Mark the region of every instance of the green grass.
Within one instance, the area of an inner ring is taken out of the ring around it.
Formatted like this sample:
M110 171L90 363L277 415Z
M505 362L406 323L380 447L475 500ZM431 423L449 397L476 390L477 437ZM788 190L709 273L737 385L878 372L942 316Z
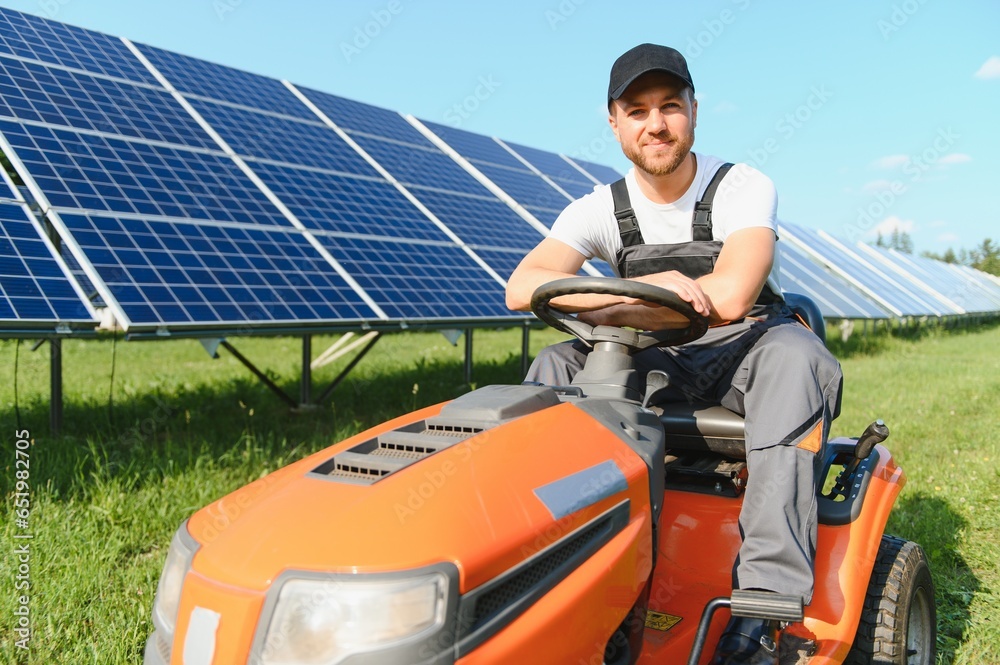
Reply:
M210 360L196 340L112 344L111 340L64 342L65 416L63 435L54 438L48 432L48 350L21 343L17 371L21 428L31 431L31 602L33 634L29 659L15 649L13 629L15 560L9 555L0 556L0 637L0 662L107 664L140 662L145 637L152 631L150 616L154 591L172 531L185 517L210 501L292 461L393 416L464 393L462 350L435 333L385 336L334 393L331 402L313 411L293 414L224 350L219 360ZM843 362L846 379L843 415L834 425L834 435L856 435L875 417L883 417L893 431L888 443L910 478L891 519L889 532L921 542L930 557L938 592L940 663L1000 663L1000 516L998 472L1000 421L1000 328L971 331L929 331L904 338L880 336L830 344ZM8 503L0 523L6 549L13 550L14 431L18 428L14 406L14 342L0 342L0 361L6 369L0 387L0 428L5 456L0 484ZM478 385L519 381L520 341L518 332L476 331L474 381ZM301 346L295 339L243 339L233 342L291 394L297 395ZM532 352L560 337L547 331L532 333ZM337 374L344 361L315 373L318 389ZM112 353L117 354L112 407L108 405ZM333 338L316 338L314 348L318 352Z

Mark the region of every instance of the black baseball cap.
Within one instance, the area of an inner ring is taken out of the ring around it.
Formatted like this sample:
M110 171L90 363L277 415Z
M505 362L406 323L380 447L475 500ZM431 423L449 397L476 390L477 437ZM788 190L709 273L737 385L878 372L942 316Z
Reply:
M646 43L635 47L620 56L612 66L608 92L608 102L618 99L637 78L650 71L662 71L680 78L694 93L694 86L685 59L681 53L670 47Z

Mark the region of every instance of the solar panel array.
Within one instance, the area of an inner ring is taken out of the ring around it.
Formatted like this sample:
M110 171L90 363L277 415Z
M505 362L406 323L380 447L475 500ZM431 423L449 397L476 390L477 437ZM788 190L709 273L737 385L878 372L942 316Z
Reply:
M566 203L620 177L612 168L426 121L303 87L0 8L0 145L26 186L19 190L5 180L0 196L0 330L92 326L96 317L91 301L105 304L129 333L274 332L320 328L522 322L527 315L506 310L503 283L523 256L543 238ZM829 318L874 318L1000 311L1000 284L970 269L840 242L822 232L782 223L779 266L784 289L810 294ZM48 229L28 208L22 193L44 213ZM585 268L592 274L612 274L611 267L599 262Z
M71 275L45 231L29 209L4 173L0 185L0 330L6 334L19 334L52 330L57 326L68 329L92 326L96 323L96 313Z

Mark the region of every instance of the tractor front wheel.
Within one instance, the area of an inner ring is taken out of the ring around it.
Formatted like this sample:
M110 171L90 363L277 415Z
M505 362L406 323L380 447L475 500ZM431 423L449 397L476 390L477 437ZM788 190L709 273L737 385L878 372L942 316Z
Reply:
M854 643L845 663L849 665L876 663L891 665L934 665L936 656L936 615L934 587L925 553L916 543L886 535L882 539L871 576Z

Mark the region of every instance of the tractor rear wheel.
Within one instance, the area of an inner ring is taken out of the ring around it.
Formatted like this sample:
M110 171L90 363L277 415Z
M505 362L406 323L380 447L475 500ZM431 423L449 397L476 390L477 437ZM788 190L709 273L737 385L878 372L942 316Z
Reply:
M918 544L885 534L882 539L870 580L854 644L845 662L848 665L875 663L889 665L934 665L936 655L936 615L934 587L926 557Z

